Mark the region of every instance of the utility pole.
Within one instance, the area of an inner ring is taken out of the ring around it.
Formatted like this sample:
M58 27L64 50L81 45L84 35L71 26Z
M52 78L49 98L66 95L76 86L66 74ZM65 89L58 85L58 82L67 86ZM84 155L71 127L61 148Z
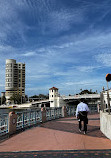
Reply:
M111 74L107 74L106 76L107 86L107 96L108 108L108 112L110 115L110 102L109 93L109 89L108 82L110 82L111 80Z
M1 97L1 106L2 104L2 95Z
M110 115L110 103L109 92L108 81L107 83L107 96L108 108L108 112Z

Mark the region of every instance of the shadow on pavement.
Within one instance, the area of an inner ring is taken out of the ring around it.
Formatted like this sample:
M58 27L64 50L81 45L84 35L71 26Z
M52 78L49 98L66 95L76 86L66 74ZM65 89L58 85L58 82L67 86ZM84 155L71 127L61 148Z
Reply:
M78 123L77 119L73 118L75 119L69 119L65 120L67 119L58 120L50 121L42 124L41 127L52 129L61 131L73 133L78 134L83 134L83 132L81 133L79 132L78 127ZM87 134L88 136L97 137L102 138L100 137L106 138L102 133L100 130L100 127L98 126L93 126L95 125L91 126L90 123L87 128L88 128ZM88 119L91 120L97 120L95 119ZM70 123L66 121L70 121L72 123ZM62 122L63 121L65 122Z

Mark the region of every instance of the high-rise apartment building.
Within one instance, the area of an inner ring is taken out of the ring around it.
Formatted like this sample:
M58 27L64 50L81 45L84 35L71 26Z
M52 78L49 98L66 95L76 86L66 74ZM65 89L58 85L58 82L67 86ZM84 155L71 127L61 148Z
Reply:
M19 94L23 97L25 97L25 64L23 63L16 63L16 60L12 59L7 59L6 62L6 74L5 72L6 77L4 78L6 78L5 82L6 98L6 102L9 102L10 101L10 97L14 94Z

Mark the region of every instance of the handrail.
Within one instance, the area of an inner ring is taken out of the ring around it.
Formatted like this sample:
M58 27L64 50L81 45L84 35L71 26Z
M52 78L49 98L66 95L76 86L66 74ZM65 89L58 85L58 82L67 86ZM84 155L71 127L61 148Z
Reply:
M30 111L26 112L28 111L21 112L17 112L17 130L20 129L31 126L32 125L34 125L38 123L42 122L41 110L38 110L34 111Z
M34 125L38 124L42 122L42 114L41 109L34 109L30 111L28 111L16 112L17 116L17 121L16 130L20 130ZM62 117L62 107L57 107L59 108L46 108L46 119L47 121L50 120L56 119ZM1 116L3 117L0 117L0 136L1 136L8 133L8 121L9 115L7 114L3 114L5 115L0 115Z
M17 116L17 119L16 130L20 130L36 125L40 124L42 121L42 114L41 109L34 109L30 111L28 111L16 112ZM58 107L54 108L48 108L44 109L47 111L45 113L46 117L46 121L57 119L62 117L63 116L63 111L62 107ZM8 126L9 121L8 123L9 115L7 114L3 114L5 115L0 115L0 136L5 135L3 134L8 134L8 127L9 125ZM67 106L66 109L67 115L65 116L74 116L76 112L76 106ZM92 113L97 111L97 109L96 105L92 106L89 106L91 114Z
M0 115L0 136L3 135L7 134L8 132L8 114L3 114L5 115L1 114Z

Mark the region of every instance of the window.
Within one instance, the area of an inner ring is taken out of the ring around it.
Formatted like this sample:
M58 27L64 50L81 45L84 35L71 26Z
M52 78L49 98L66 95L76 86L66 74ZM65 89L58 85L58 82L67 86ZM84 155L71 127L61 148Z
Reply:
M13 80L10 78L9 81L10 82Z
M6 77L12 77L12 74L6 74Z
M53 95L52 96L53 98Z
M11 87L12 85L9 83L6 84L7 87Z
M6 64L6 67L12 67L12 66L11 62L10 64Z

